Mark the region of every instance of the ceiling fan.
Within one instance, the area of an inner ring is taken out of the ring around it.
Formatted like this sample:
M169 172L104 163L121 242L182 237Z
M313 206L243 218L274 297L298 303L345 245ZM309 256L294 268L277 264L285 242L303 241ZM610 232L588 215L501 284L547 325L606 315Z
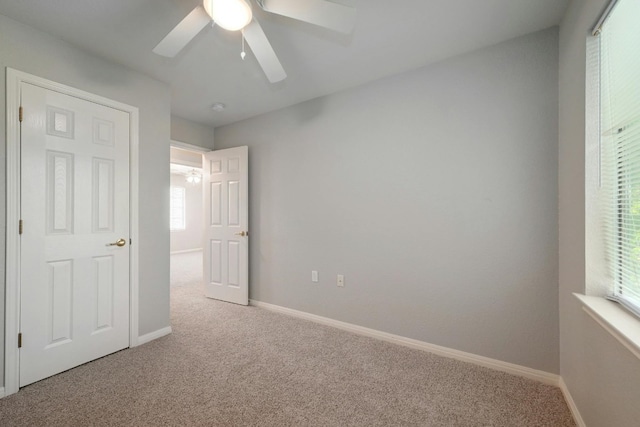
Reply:
M252 14L250 0L203 0L203 4L198 6L183 19L152 51L157 54L168 57L175 57L208 23L214 23L223 28L230 31L242 31L243 38L247 42L268 79L272 84L286 78L286 73L259 23ZM265 11L324 27L338 32L347 33L351 32L355 22L355 8L323 0L255 0L259 7Z

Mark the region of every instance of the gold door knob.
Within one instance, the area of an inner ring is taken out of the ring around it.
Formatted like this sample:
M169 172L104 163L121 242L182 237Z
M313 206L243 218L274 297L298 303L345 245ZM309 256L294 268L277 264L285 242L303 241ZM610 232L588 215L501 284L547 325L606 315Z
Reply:
M126 240L122 238L120 238L120 239L113 243L110 243L105 246L116 246L120 247L125 246L126 242Z
M240 231L242 232L235 233L235 235L241 236L243 237L248 236L248 232L244 231Z

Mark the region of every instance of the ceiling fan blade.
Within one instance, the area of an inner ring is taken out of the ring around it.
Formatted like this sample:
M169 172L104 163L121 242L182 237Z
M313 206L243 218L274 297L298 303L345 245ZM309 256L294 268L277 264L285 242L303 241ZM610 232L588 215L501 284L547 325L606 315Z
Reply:
M260 25L255 19L243 29L243 35L264 72L271 83L275 83L285 79L287 75L282 66L266 36Z
M179 53L211 20L209 16L201 6L198 6L183 19L152 51L156 54L167 57L173 57Z
M258 4L266 11L306 22L331 29L339 32L347 34L351 32L355 24L356 12L355 8L323 0L257 0Z

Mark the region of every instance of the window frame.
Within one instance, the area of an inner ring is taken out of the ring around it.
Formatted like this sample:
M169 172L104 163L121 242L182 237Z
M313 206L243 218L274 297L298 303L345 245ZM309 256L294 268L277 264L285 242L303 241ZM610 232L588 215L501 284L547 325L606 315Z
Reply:
M599 207L604 231L604 244L610 254L606 261L611 275L607 293L607 298L619 303L640 318L640 296L638 291L640 280L640 260L634 262L634 249L640 249L640 242L634 247L633 235L640 235L640 230L633 216L634 193L640 188L640 182L634 182L633 178L638 171L634 166L638 160L629 153L640 149L640 140L632 137L630 145L626 140L631 125L637 122L634 116L624 118L632 122L626 123L617 117L615 121L611 120L612 115L626 110L619 105L626 105L623 93L629 81L633 81L633 77L620 80L618 73L628 70L623 65L621 69L611 67L609 56L621 53L616 49L622 46L625 53L627 40L623 39L622 44L611 44L611 38L604 44L603 39L609 20L617 6L628 0L613 0L609 5L593 31L593 36L597 37L598 59L597 95L598 99L598 137L600 153L599 158L599 184L605 196L604 205ZM619 38L619 31L625 31L625 27L615 27L614 35ZM631 70L635 70L635 64L631 63ZM623 53L622 58L629 57Z
M615 258L608 245L604 219L607 212L617 212L617 205L607 202L603 179L604 167L607 160L602 158L608 153L604 153L600 115L602 96L600 92L601 56L601 39L599 35L602 25L619 0L612 0L590 35L586 37L585 88L584 159L585 219L585 281L583 290L584 294L575 292L573 294L585 313L640 360L640 318L621 304L608 299L615 285L612 266Z

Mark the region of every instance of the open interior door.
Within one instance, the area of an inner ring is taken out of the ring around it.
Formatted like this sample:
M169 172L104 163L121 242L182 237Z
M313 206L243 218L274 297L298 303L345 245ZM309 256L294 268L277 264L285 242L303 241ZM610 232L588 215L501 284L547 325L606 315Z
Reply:
M244 146L228 149L213 151L203 154L204 225L205 229L203 247L203 275L205 286L205 293L207 297L248 306L248 242L249 238L248 223L248 147Z

